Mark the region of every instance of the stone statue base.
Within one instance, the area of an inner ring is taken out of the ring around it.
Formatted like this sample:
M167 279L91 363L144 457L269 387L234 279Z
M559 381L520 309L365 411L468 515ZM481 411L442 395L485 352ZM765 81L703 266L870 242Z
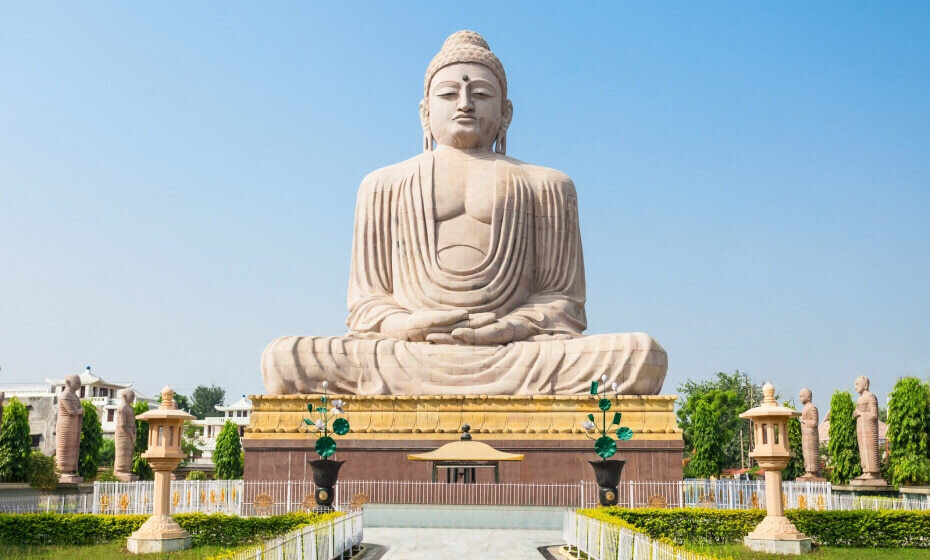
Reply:
M121 472L115 472L114 475L118 480L126 482L135 481L139 480L139 476L131 473Z
M144 524L127 539L127 548L129 552L136 554L173 552L187 549L192 546L192 537L184 530L168 515L152 515Z
M826 479L818 476L812 473L805 473L803 476L797 477L796 481L803 482L826 482Z
M578 482L580 473L590 473L589 460L596 459L592 441L586 437L581 426L589 413L601 414L592 396L449 396L335 396L343 399L352 432L338 438L337 459L347 461L339 475L342 480L431 480L430 464L409 461L406 456L431 451L444 444L459 439L462 424L469 424L474 438L505 452L524 454L524 461L500 465L500 482ZM246 480L296 480L313 478L308 462L318 458L314 451L315 439L304 425L308 403L319 403L319 395L287 395L283 396L252 396L251 422L243 439ZM618 401L622 419L622 424L634 430L633 440L618 442L618 456L627 460L623 480L681 480L682 436L675 419L673 396L620 396ZM489 469L479 469L478 482L494 481Z
M59 484L77 484L83 482L83 477L78 476L74 474L66 473L68 474L61 474L59 480Z
M784 516L767 515L755 529L744 538L744 545L754 551L775 554L791 554L795 555L812 552L811 539L802 533Z
M875 487L888 487L887 482L877 473L865 473L851 480L849 484L852 486Z

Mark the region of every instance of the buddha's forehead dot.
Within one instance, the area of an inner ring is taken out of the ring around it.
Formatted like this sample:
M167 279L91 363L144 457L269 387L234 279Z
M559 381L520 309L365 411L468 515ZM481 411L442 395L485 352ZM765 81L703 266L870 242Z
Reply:
M463 75L462 79L464 82L468 82L469 80L469 78L467 74Z

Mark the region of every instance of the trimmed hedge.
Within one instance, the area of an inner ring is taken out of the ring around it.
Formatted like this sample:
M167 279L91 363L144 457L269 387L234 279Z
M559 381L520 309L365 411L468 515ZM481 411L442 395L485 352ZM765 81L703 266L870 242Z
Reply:
M841 511L787 510L786 515L798 529L820 545L848 547L892 547L930 548L930 511L879 511L863 510ZM631 525L654 539L666 538L677 544L738 544L765 516L764 510L658 509L628 509L612 507L583 510L579 512L605 521Z
M141 526L148 517L147 515L40 514L0 514L0 545L85 545L98 544L126 538ZM191 534L194 546L207 544L219 546L232 547L274 537L309 523L318 523L335 515L296 513L267 517L242 517L218 514L189 513L172 515L177 523Z

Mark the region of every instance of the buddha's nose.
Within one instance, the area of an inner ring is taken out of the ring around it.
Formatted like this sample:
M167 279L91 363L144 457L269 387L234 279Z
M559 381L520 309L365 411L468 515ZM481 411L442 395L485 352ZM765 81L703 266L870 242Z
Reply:
M461 93L459 97L457 109L464 112L469 112L473 110L473 106L470 95L466 92Z

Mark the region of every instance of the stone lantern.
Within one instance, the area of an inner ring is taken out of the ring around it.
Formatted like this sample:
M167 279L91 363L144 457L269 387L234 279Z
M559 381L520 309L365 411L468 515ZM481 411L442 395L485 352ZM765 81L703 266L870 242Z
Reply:
M191 536L170 517L170 491L171 473L184 456L181 445L184 422L196 417L178 409L173 397L175 392L169 387L165 387L161 393L162 398L161 407L138 416L137 419L149 422L147 451L143 455L154 472L155 485L154 492L154 511L152 516L136 531L127 539L127 549L133 553L143 553L168 552L191 548Z
M782 496L782 472L786 467L789 459L795 455L790 449L788 434L788 422L791 418L800 416L800 413L790 408L779 406L775 399L775 387L767 382L762 389L764 398L760 406L744 412L740 417L750 419L754 426L754 447L750 454L756 461L765 474L767 515L763 520L744 540L744 544L753 551L781 554L799 554L811 552L811 540L798 530L784 515Z

